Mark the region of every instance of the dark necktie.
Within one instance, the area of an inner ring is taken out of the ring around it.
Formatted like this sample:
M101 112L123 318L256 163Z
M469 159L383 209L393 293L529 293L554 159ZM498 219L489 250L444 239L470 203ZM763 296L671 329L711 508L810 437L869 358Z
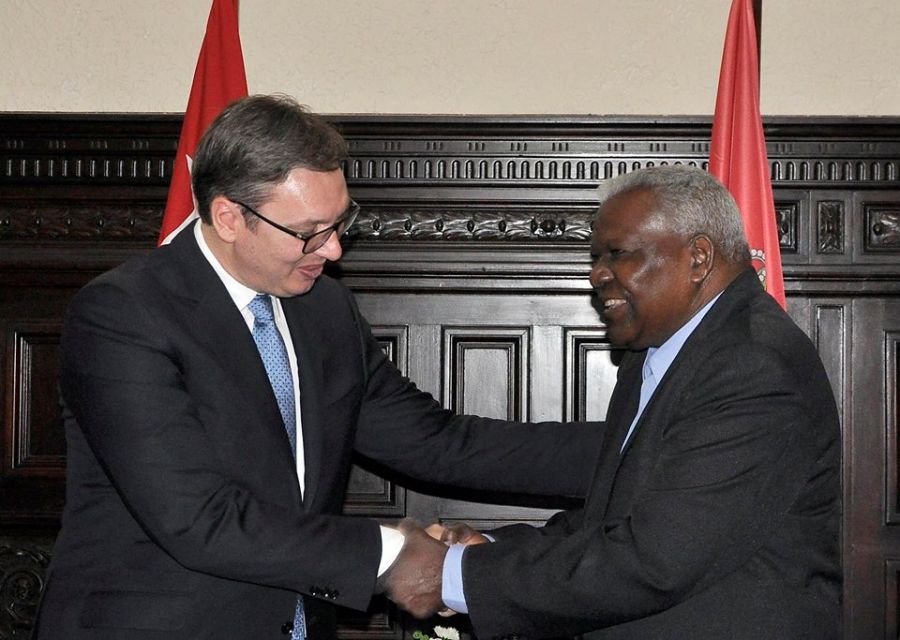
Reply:
M268 295L259 294L249 303L248 307L254 317L253 337L259 351L280 411L291 447L292 454L296 457L296 414L293 379L285 345L275 323L271 299ZM291 639L296 640L305 640L306 636L303 597L298 597Z

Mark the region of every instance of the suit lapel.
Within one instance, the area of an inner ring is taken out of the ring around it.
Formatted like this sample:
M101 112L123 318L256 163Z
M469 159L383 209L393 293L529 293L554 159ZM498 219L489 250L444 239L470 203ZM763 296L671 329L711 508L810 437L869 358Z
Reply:
M200 348L207 351L235 384L257 416L259 428L266 430L269 441L279 443L286 467L295 470L295 465L276 400L256 346L243 318L223 284L194 241L192 228L188 228L178 235L170 246L176 256L179 273L176 281L184 285L177 293L184 294L186 306L190 309L186 320Z
M727 287L720 298L689 337L654 393L643 413L627 446L621 451L622 443L636 413L639 402L642 379L641 372L646 352L629 352L623 360L608 412L609 434L604 440L586 511L590 517L605 517L620 466L629 449L652 425L654 406L660 404L662 398L678 387L679 370L690 369L697 357L702 357L702 350L697 347L706 343L709 335L728 323L737 308L746 305L751 298L759 295L762 290L755 270L748 268Z
M620 367L618 380L612 395L607 413L607 431L605 435L586 506L585 511L590 518L603 518L605 514L614 482L622 457L620 453L621 446L630 425L636 413L640 397L641 369L645 352L627 354Z
M322 408L324 369L325 360L319 347L322 343L319 334L322 329L315 320L315 314L311 312L312 296L299 296L291 299L282 299L282 308L291 333L291 337L298 362L301 424L303 443L305 478L305 485L303 501L308 509L314 499L317 488L320 467L323 455Z
M679 380L683 379L682 371L692 371L697 365L698 360L706 357L706 347L712 335L733 321L736 311L744 307L752 296L764 293L755 271L751 267L738 276L723 292L719 299L689 336L675 358L665 375L656 388L636 427L634 435L629 442L626 451L640 431L644 422L654 413L654 406L663 398L673 392L673 388L680 388Z

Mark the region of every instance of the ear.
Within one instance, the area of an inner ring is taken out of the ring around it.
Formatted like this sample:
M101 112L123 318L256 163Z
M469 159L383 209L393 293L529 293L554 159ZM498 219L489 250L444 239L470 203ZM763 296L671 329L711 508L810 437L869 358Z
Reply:
M212 201L210 205L210 211L211 221L216 233L223 242L232 243L241 229L245 228L245 220L240 206L223 196L217 196Z
M714 263L716 256L716 249L709 237L704 234L698 234L691 239L690 244L691 268L691 281L696 284L702 283L713 270Z

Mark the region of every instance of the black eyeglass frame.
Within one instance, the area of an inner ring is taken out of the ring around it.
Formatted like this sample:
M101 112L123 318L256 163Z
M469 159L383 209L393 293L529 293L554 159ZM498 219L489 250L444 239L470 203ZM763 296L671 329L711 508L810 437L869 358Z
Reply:
M351 227L360 211L360 207L352 198L345 211L333 225L310 234L304 234L291 229L269 219L248 205L240 201L232 199L232 201L273 227L291 236L304 242L302 253L306 255L316 252L326 244L332 233L337 232L339 237ZM312 246L309 241L313 241Z

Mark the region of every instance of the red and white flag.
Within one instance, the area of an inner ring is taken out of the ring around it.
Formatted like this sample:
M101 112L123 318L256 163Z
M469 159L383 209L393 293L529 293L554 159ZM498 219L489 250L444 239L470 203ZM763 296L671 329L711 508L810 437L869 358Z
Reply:
M192 157L201 137L214 118L233 100L245 96L248 92L238 27L238 0L213 0L208 20L206 32L200 52L181 132L158 243L166 244L197 216L196 208L191 187L191 169Z
M751 0L733 0L728 22L720 73L709 159L709 171L729 189L741 211L754 265L766 289L782 306L786 307L776 214L760 110L757 35Z

